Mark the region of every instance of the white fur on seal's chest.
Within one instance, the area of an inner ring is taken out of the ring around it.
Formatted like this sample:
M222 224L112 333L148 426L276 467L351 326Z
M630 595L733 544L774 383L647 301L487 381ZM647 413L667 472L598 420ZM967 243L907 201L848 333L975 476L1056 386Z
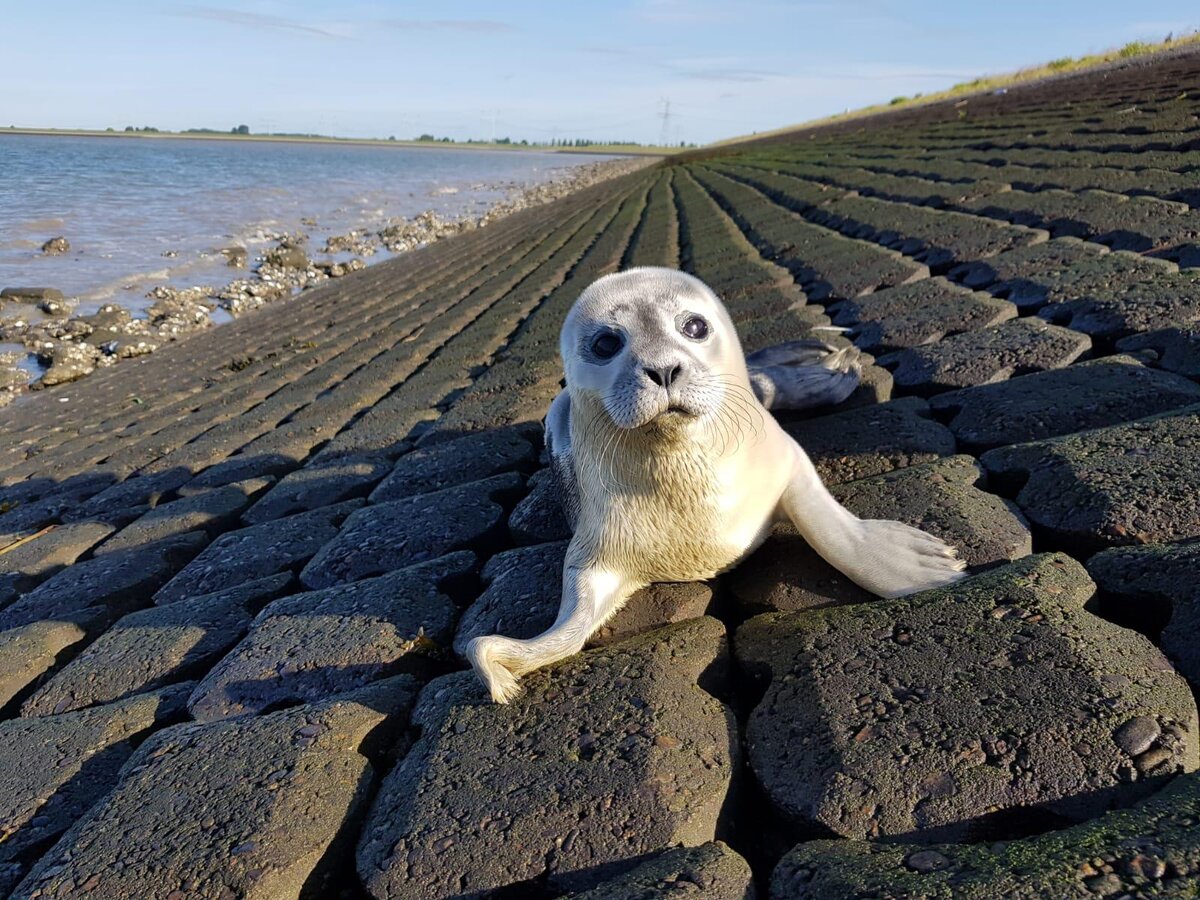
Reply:
M746 480L737 456L728 456L681 430L674 432L655 429L646 432L619 436L619 444L593 459L592 448L605 448L604 441L584 443L576 460L582 509L578 536L597 565L621 572L639 582L690 581L710 578L735 564L760 544L772 524L770 512L779 498L754 480Z

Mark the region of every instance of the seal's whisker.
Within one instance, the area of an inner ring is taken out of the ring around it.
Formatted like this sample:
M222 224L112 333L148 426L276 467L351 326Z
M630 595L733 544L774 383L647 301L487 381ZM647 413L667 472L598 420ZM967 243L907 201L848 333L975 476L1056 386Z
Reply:
M735 418L729 423L734 435L735 443L735 453L740 451L743 444L744 434L740 420Z
M706 429L712 436L719 431L721 438L721 445L718 454L724 456L728 450L732 435L730 424L725 418L721 401L724 396L724 391L719 391L710 382L698 386L698 391L714 411L705 420ZM710 441L710 445L716 450L715 439Z
M712 428L720 437L720 446L719 453L722 457L727 453L729 442L729 434L727 426L723 418L718 411L712 416Z
M705 426L710 436L709 445L712 450L720 456L724 455L726 447L726 438L721 430L719 418L713 417L706 421ZM718 450L718 441L719 439L720 445Z
M610 493L616 493L618 488L622 487L616 469L616 461L624 435L623 429L613 428L609 433L603 447L600 462L600 467L602 475L607 471L606 486Z
M736 385L725 380L729 377L707 372L694 388L714 411L711 415L712 423L721 430L722 438L721 456L726 454L730 444L736 444L736 450L744 444L747 430L755 439L760 438L761 412L744 397Z
M744 395L746 390L739 385L722 382L719 376L713 380L721 383L724 394L723 399L727 400L732 414L737 416L740 421L744 421L757 438L760 433L760 428L763 423L761 408L756 400L752 402Z
M751 427L757 432L762 427L764 420L764 414L761 406L751 392L740 385L731 385L726 388L730 400L746 411L751 421Z

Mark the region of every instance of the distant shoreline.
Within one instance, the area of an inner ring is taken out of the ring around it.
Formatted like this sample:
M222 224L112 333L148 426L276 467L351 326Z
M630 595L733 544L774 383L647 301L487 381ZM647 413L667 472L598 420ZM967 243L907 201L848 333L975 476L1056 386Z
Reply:
M270 195L282 218L254 231L239 227L215 244L212 231L184 235L164 246L153 230L136 230L120 240L141 250L125 256L121 268L93 281L101 296L79 300L87 291L58 282L35 251L41 238L58 233L62 220L45 220L18 256L0 257L0 288L33 283L34 291L0 303L0 409L30 391L70 382L101 368L139 357L192 334L253 313L261 306L295 297L299 292L451 236L487 226L521 210L546 203L605 180L657 163L656 157L596 153L593 160L579 154L556 163L507 157L459 157L446 172L467 188L464 201L441 210L421 208L451 155L412 158L411 167L434 166L418 185L420 193L386 195L363 208L334 209L335 198L317 206L289 204L287 193ZM59 255L77 284L104 267L85 237ZM18 159L25 150L40 158L54 157L53 144L14 141L8 149ZM297 154L264 141L263 153L249 153L247 167L262 166L251 157L273 158ZM142 145L146 153L190 156L202 151L177 142L173 148ZM126 151L94 145L68 152L121 159ZM232 168L242 151L209 145ZM372 169L395 168L390 158L376 154ZM386 203L408 202L410 209L385 209ZM84 339L103 329L104 342ZM325 141L330 156L341 142ZM116 227L104 219L99 228ZM27 279L21 270L39 273ZM151 186L161 194L162 182Z
M569 147L476 142L472 143L368 138L349 138L317 136L251 134L242 135L213 132L182 132L162 131L152 132L14 127L0 127L0 135L83 137L250 142L301 143L373 146L431 149L452 149L490 151L529 152L631 156L666 156L676 151L669 148L641 147L626 145L596 144L583 147Z

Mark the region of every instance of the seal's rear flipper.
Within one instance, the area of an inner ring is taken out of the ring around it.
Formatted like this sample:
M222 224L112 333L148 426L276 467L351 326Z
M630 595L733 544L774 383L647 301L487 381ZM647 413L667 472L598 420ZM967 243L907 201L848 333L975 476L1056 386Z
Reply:
M798 410L839 403L846 399L858 385L861 373L860 354L856 347L848 346L840 349L818 340L798 340L775 345L749 354L746 359L751 385L760 402L769 410Z

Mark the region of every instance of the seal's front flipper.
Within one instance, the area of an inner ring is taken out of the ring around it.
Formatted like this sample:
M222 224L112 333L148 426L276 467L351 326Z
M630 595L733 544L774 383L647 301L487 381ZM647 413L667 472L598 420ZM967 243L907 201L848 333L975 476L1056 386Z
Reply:
M840 349L818 340L797 340L765 348L748 355L746 359L751 385L760 402L769 410L798 410L839 403L846 399L857 387L861 373L860 353L856 347L848 346Z
M608 620L643 583L630 581L621 573L608 571L590 564L576 565L573 560L583 553L574 540L568 550L563 573L563 586L558 617L552 626L534 638L517 639L496 635L476 637L467 644L466 657L496 703L507 703L520 694L519 679L522 675L579 652L593 633Z
M794 465L791 481L780 499L780 514L791 521L805 541L824 559L861 587L881 597L895 598L919 591L949 585L964 577L966 564L958 558L955 549L935 536L896 521L860 519L840 504L825 487L807 454L793 441Z

